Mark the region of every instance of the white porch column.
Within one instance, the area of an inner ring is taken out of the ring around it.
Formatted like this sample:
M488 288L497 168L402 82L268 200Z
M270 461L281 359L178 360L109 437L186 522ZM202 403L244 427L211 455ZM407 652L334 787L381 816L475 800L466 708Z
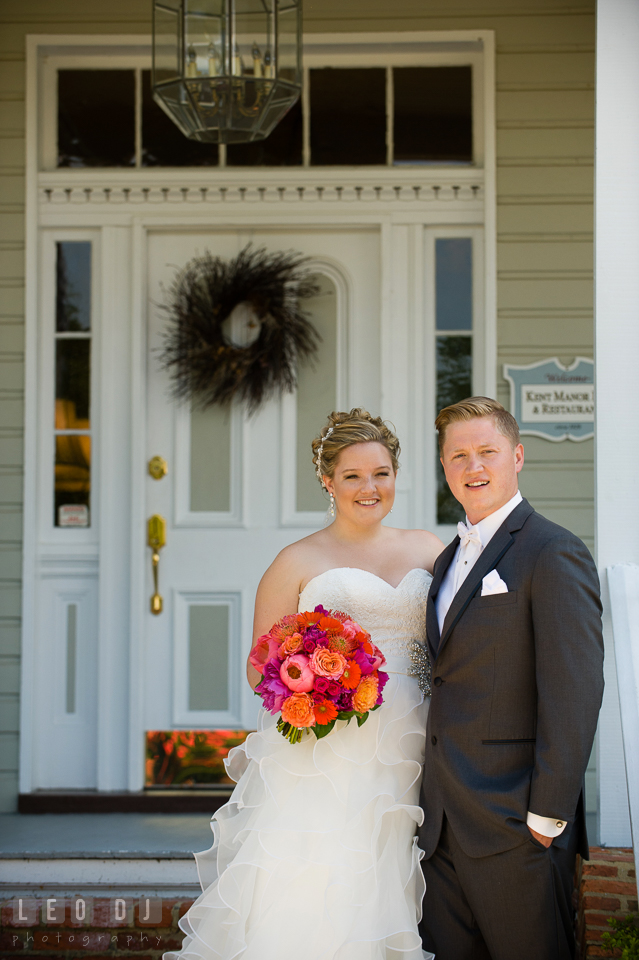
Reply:
M605 604L606 660L606 689L599 727L598 772L600 842L610 845L630 846L631 838L615 664L605 569L610 565L625 561L639 563L639 413L635 401L639 375L639 0L599 0L597 20L596 167L595 179L595 348L597 379L596 502L596 548Z

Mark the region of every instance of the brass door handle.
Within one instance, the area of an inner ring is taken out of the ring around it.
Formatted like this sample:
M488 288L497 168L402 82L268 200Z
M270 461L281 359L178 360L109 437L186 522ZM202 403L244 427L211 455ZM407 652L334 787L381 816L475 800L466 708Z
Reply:
M150 601L151 614L157 615L161 613L163 608L163 600L158 591L158 569L160 556L159 551L166 545L166 520L160 515L156 514L149 518L147 526L147 544L152 550L152 566L154 585L154 592Z

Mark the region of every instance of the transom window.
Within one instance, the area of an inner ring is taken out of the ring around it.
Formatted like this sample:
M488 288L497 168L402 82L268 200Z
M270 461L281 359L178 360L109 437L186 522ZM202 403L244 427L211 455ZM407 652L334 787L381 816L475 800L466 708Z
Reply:
M340 64L305 68L303 95L266 140L232 145L205 144L187 139L153 100L150 68L86 66L57 66L57 100L54 124L50 124L45 166L62 168L231 167L265 166L278 167L471 165L480 161L473 114L473 63L421 65L345 66Z

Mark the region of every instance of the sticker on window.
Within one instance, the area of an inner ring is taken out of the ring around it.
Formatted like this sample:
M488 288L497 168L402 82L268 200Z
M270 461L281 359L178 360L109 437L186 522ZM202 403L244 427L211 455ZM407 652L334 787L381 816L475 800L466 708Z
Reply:
M58 513L58 525L61 527L85 527L89 526L89 510L87 505L83 504L75 504L71 505L60 505Z

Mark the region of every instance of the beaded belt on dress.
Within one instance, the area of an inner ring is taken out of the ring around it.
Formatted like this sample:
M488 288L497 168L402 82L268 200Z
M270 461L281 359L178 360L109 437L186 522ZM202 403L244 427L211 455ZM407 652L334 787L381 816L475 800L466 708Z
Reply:
M388 673L396 673L417 678L420 689L425 696L431 696L431 663L426 648L418 640L412 640L408 642L409 652L408 656L390 655L386 656L386 665L383 669Z

